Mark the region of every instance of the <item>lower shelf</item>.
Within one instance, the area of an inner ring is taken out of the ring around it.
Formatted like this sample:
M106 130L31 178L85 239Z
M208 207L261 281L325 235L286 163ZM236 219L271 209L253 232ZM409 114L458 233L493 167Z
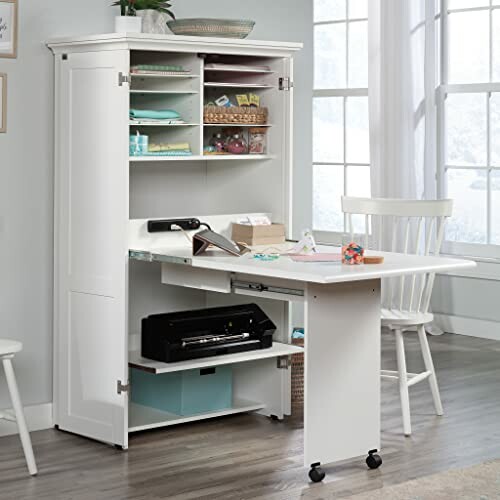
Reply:
M143 406L132 403L129 406L129 433L179 424L239 413L249 412L264 409L265 404L241 400L235 400L232 407L227 409L188 416L182 416Z

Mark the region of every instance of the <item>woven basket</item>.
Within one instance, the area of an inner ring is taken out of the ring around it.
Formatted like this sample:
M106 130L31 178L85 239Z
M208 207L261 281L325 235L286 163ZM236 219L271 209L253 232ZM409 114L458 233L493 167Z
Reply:
M303 414L304 402L304 356L303 352L298 354L293 354L291 364L291 401L292 415L299 415ZM292 339L292 344L297 346L304 347L304 338L296 339Z
M237 20L223 19L201 18L187 18L183 19L178 19L167 22L168 27L173 33L177 35L198 36L236 38L242 39L247 37L254 27L255 22L251 20Z
M268 114L268 109L264 107L260 108L254 107L222 107L210 105L204 106L204 123L215 124L242 124L263 125L267 124Z

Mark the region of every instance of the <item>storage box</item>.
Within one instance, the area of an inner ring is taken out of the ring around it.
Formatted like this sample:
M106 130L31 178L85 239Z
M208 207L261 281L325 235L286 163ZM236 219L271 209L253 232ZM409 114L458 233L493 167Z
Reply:
M182 371L178 372L161 374L153 374L132 368L130 373L131 387L131 401L137 404L154 408L178 415L186 416L232 408L232 366L226 366L214 367Z
M244 243L251 246L260 245L268 245L284 243L285 241L285 226L282 224L274 223L270 225L255 225L255 226L233 223L232 226L232 241Z

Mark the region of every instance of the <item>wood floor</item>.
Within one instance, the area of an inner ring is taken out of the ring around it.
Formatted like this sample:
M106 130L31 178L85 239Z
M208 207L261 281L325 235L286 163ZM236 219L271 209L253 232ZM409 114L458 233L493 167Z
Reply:
M444 417L435 417L428 387L424 382L411 389L411 401L414 435L410 438L403 438L397 387L389 382L383 384L382 453L384 464L376 471L367 470L363 458L326 467L327 476L323 484L308 484L307 471L302 465L302 428L297 418L278 423L257 415L242 415L132 435L129 452L121 452L105 445L54 430L40 431L32 434L40 474L33 479L27 475L17 435L0 439L0 499L100 500L215 499L317 500L338 498L446 470L467 466L500 457L500 342L449 335L430 338L446 413ZM415 336L408 333L409 372L422 368ZM385 367L394 366L393 338L389 334L383 336L383 357Z

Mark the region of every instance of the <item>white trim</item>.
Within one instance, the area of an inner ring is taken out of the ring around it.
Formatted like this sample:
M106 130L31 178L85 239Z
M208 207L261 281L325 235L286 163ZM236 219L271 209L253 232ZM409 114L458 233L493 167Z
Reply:
M53 427L52 407L52 403L37 404L39 405L25 406L24 409L25 417L27 422L28 430L33 431L48 429ZM0 437L9 435L18 434L17 424L6 420L0 419ZM11 409L1 410L13 415L13 410Z
M445 331L445 332L474 337L500 341L500 322L454 315L438 314L434 314L434 319L437 325Z

